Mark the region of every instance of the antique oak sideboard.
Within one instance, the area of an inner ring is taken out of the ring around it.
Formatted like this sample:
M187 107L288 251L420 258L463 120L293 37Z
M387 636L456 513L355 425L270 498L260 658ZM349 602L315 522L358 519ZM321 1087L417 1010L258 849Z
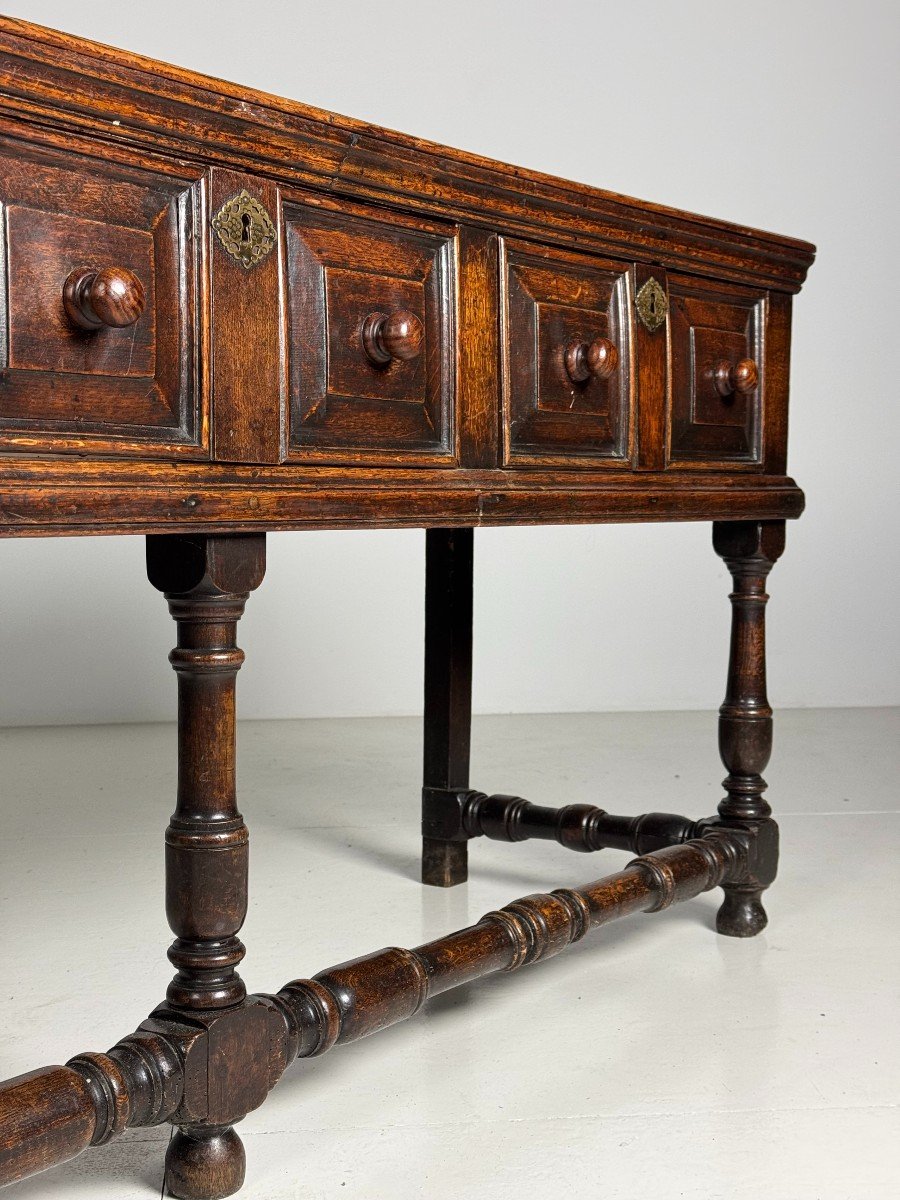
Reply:
M766 925L760 896L776 875L777 829L764 793L772 724L765 683L765 578L784 547L785 520L800 516L804 496L786 473L790 308L814 256L810 245L512 168L9 19L0 18L0 531L3 535L146 534L149 581L164 594L177 627L179 795L164 841L173 982L149 1018L106 1053L87 1053L0 1084L0 1183L11 1183L139 1126L172 1122L166 1185L179 1198L226 1197L244 1182L244 1149L233 1125L260 1105L289 1064L413 1016L429 997L494 971L510 971L554 954L607 921L723 888L719 933L751 937ZM637 856L623 869L589 885L521 898L470 927L415 949L389 948L265 993L248 994L238 970L247 897L248 832L236 805L234 752L236 628L249 594L262 583L268 530L425 527L426 583L423 882L444 887L465 881L470 839L552 839L576 851L622 848ZM473 529L488 524L705 520L733 578L731 651L718 740L727 775L717 814L697 820L659 812L630 818L578 803L555 809L469 787Z

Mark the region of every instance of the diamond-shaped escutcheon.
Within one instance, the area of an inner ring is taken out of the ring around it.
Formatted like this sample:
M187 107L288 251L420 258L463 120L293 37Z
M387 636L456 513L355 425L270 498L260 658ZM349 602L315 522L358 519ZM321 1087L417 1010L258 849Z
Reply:
M275 246L277 236L275 227L265 207L244 189L239 194L226 201L212 221L212 226L225 250L247 269L261 262Z
M665 291L658 281L652 275L642 286L637 293L635 299L635 305L639 316L646 329L652 333L665 323L668 309L668 299Z

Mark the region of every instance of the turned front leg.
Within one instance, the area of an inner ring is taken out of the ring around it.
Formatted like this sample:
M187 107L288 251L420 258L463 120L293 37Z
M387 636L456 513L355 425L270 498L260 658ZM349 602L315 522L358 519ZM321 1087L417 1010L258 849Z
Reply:
M178 677L178 802L166 833L166 906L170 927L176 936L168 955L177 972L167 991L166 1015L187 1014L202 1021L245 1002L246 988L236 968L246 953L238 935L247 912L248 832L237 806L235 778L235 683L244 656L236 643L237 624L250 591L260 584L265 570L265 535L244 536L148 537L147 546L148 573L152 584L164 592L178 629L177 645L169 657ZM244 1177L245 1158L242 1143L230 1125L200 1121L180 1124L167 1153L167 1186L173 1195L191 1200L229 1196L240 1188Z
M447 887L466 881L467 875L467 839L462 820L462 802L457 793L468 788L469 776L471 713L473 589L473 530L469 528L426 530L424 762L423 771L422 831L423 835L422 882Z
M759 933L768 922L761 900L762 893L774 878L777 865L777 829L764 794L767 785L762 773L768 764L772 746L772 711L767 698L765 634L766 578L785 547L784 521L765 522L723 522L714 524L713 539L715 550L724 560L733 578L731 642L726 696L719 715L719 750L728 774L723 783L727 793L717 808L723 824L750 824L757 830L759 850L754 867L742 879L724 886L725 900L717 915L717 931L731 936L746 937Z

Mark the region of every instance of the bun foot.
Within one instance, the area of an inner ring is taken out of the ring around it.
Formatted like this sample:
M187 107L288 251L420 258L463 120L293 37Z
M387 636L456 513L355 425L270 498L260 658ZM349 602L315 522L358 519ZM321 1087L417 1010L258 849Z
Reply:
M245 1177L246 1159L243 1144L233 1127L188 1127L177 1130L169 1145L166 1156L166 1192L180 1200L221 1200L236 1193L242 1187Z
M724 888L725 899L716 915L716 928L719 933L727 936L744 938L755 936L765 928L769 920L761 901L762 889L744 889Z

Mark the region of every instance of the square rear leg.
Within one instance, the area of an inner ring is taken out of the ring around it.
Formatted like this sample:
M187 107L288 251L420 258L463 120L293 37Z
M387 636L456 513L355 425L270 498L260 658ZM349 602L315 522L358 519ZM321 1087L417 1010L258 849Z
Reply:
M473 586L473 528L432 529L426 530L425 659L422 882L446 888L467 880L467 837L459 819L447 819L448 807L440 793L457 792L469 785L471 715Z

